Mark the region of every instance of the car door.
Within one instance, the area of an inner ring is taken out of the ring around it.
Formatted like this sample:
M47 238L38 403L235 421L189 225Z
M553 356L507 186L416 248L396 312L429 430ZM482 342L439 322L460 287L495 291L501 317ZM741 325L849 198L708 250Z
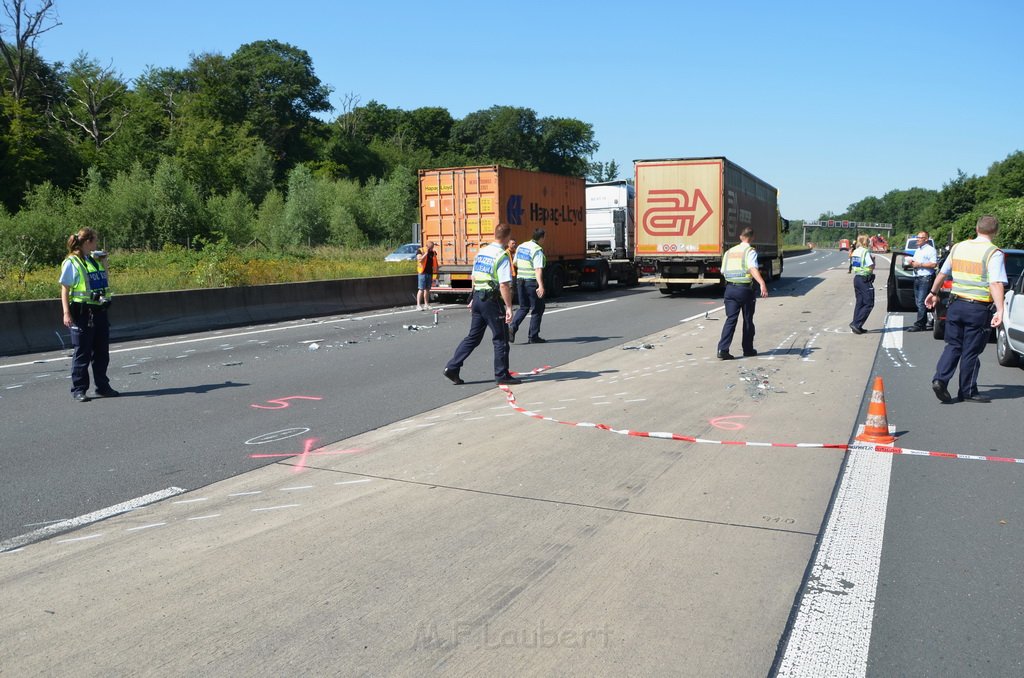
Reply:
M905 268L912 257L905 252L893 252L887 286L887 312L898 312L906 310L916 310L916 303L914 297L914 270Z

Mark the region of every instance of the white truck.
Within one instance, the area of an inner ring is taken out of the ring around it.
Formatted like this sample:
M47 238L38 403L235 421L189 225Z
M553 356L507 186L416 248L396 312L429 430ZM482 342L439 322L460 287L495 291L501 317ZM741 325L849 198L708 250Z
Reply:
M625 180L586 184L586 217L587 261L584 266L583 285L604 289L611 280L624 285L636 285L639 276L635 261L635 188Z

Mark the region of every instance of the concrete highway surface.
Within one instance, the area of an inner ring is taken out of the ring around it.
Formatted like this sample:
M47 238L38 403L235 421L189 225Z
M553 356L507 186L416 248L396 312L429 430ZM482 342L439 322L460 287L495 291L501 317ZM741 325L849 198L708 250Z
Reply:
M466 308L447 306L435 316L406 309L116 345L110 373L123 398L76 404L68 395L66 354L0 358L0 405L4 422L0 504L0 675L307 675L852 676L1024 675L1024 595L1014 581L1024 554L1023 463L929 456L934 451L1024 459L1018 417L1024 370L1000 368L989 346L979 382L993 403L939 404L928 385L942 345L926 333L902 333L913 315L885 313L885 270L878 270L876 307L864 336L850 333L853 293L844 253L823 251L787 260L784 276L756 306L758 357L722 362L713 357L722 322L721 292L707 287L668 297L649 287L569 293L550 304L541 329L549 344L512 346L512 367L525 381L507 391L493 386L487 337L463 369L464 386L450 385L439 373L469 325ZM888 421L899 437L888 451L853 444L877 375L884 380Z

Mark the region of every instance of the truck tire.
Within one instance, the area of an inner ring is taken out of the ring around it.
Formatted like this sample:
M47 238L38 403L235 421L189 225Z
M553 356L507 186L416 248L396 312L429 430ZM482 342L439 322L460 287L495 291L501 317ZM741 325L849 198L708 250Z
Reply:
M997 360L1000 365L1006 367L1018 367L1020 364L1020 356L1009 346L1005 325L1001 325L997 328L996 347Z
M784 257L780 256L778 264L779 264L778 271L775 277L776 280L781 279L784 268Z
M601 292L607 288L609 281L609 269L607 263L603 262L598 268L596 283L596 289Z
M555 264L550 268L549 280L546 292L546 297L551 298L555 298L560 297L563 292L565 283L565 272L563 268L560 264Z

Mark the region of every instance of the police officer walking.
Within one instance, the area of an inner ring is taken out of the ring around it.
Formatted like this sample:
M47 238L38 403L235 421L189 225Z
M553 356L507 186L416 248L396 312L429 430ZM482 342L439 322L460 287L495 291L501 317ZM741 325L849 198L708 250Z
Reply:
M917 235L917 246L913 257L910 262L914 275L914 294L917 311L917 317L914 324L907 328L907 332L915 332L933 329L928 322L928 311L925 305L925 298L932 287L938 266L936 249L928 243L929 233L922 229Z
M474 260L472 273L473 295L471 306L471 322L468 335L463 339L442 374L456 385L465 383L460 376L461 367L472 352L481 342L486 328L491 330L494 351L494 372L496 383L500 385L510 385L521 384L520 380L512 377L509 371L509 349L506 324L511 321L511 270L510 259L506 250L511 228L506 224L500 224L495 228L494 242L479 250Z
M755 330L753 319L755 309L756 297L753 285L755 280L760 287L760 296L765 299L768 295L768 289L759 269L757 253L750 243L754 234L751 227L745 227L740 234L741 242L727 251L723 256L721 270L726 283L724 295L726 319L717 349L717 357L722 360L731 360L735 357L728 352L736 328L738 317L742 311L743 321L742 348L744 357L756 356L757 352L753 345Z
M868 248L869 238L863 234L857 237L857 246L851 257L851 269L854 274L855 306L853 320L849 325L854 334L862 334L866 332L863 327L875 304L875 291L873 285L875 279L873 258Z
M109 361L109 322L107 312L109 301L108 277L104 264L106 252L96 252L97 233L92 228L84 228L69 237L67 244L68 255L62 265L60 276L63 324L70 329L73 349L71 376L71 394L77 402L89 402L89 366L91 362L97 397L116 397L121 395L111 387L107 372Z
M520 305L510 326L510 342L514 343L517 330L527 314L531 314L528 336L528 344L547 343L539 334L542 316L545 310L543 272L546 261L542 246L542 242L545 236L545 230L537 227L533 234L533 239L522 244L516 249L517 294Z
M985 215L978 220L976 227L977 238L955 244L937 274L925 302L927 309L933 309L937 300L937 291L947 276L952 276L952 286L945 327L945 348L938 362L932 382L932 388L938 399L945 403L953 401L947 387L959 365L959 384L958 401L989 403L991 398L979 394L977 386L980 357L988 340L990 328L996 327L1002 322L1004 297L1003 286L1007 281L1003 252L990 241L998 233L999 225L995 216Z

